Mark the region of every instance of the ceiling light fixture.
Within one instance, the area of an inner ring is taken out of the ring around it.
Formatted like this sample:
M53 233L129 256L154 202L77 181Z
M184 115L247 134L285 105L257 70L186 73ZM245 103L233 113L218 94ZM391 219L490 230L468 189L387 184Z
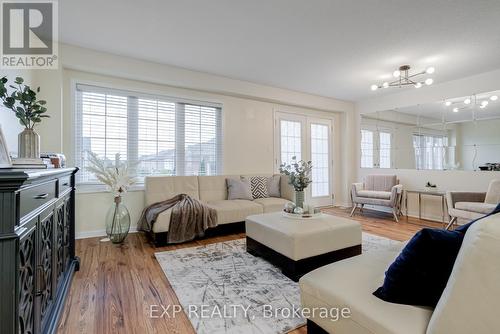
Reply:
M498 100L498 96L496 95L494 95L490 97L491 102L492 101L494 101Z
M481 102L481 106L482 106L486 107L489 103L487 100L485 100Z
M445 104L445 106L449 106L453 103L450 101L446 101Z
M466 98L464 101L464 105L465 104L467 105L471 103L471 99L470 98Z
M390 82L385 82L380 85L375 84L371 85L371 90L374 91L380 88L396 87L400 88L404 86L412 85L416 88L420 88L424 83L427 85L432 85L434 81L432 78L428 78L423 81L416 78L417 77L426 74L431 74L435 72L435 67L429 67L422 71L415 73L411 74L409 73L410 65L403 65L399 67L399 69L394 71L393 75L397 80Z
M458 109L460 108L456 107L451 110L454 110L452 111L456 113L460 110Z

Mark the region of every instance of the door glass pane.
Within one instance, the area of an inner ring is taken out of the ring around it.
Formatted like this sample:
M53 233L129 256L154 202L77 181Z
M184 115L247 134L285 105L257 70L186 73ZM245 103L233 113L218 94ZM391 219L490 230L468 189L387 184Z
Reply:
M379 152L380 168L391 168L391 133L381 132L379 134L379 139L380 147Z
M295 156L297 160L301 160L301 122L295 121L281 120L280 123L281 159L281 163L290 163L293 157Z
M373 132L368 130L361 130L361 167L364 168L371 168L374 166L373 157L373 150L374 145L373 140Z
M311 124L311 160L313 165L312 174L312 197L327 196L330 194L329 188L329 141L328 126L323 124Z

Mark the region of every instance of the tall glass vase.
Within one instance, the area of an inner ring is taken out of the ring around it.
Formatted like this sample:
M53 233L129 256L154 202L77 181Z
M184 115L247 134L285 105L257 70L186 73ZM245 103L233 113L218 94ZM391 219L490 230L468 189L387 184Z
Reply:
M113 205L109 209L107 213L106 220L106 232L109 238L112 243L122 243L128 234L130 227L130 215L128 210L125 205L121 204L121 196L115 196Z
M295 191L295 205L298 207L303 208L304 200L304 191Z

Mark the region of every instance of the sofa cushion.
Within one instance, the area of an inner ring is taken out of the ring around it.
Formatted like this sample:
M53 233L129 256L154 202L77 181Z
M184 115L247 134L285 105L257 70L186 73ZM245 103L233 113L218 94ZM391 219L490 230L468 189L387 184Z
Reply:
M259 204L263 206L263 211L264 213L273 212L283 211L285 204L290 202L291 201L282 198L278 198L270 197L268 198L263 198L255 199L254 202Z
M235 200L208 201L207 204L209 207L214 208L217 212L217 218L218 224L224 224L245 221L246 217L250 215L263 213L263 209L262 205L253 202L248 200L240 200L239 199Z
M435 309L427 329L427 334L451 333L456 334L481 333L498 333L500 326L500 318L497 313L500 308L500 267L497 262L500 257L500 212L472 224L467 231L447 285L438 304Z
M337 321L333 321L329 318L322 318L318 317L311 319L330 333L343 334L371 334L375 333L396 334L424 334L432 312L431 308L395 304L385 302L372 295L372 291L376 289L383 281L384 271L397 255L400 250L398 246L393 246L384 250L374 251L334 263L315 270L303 276L299 281L301 292L302 306L310 308L318 307L337 308L347 307L351 310L349 318L341 318Z
M179 194L186 194L196 199L200 199L199 196L198 176L149 176L145 178L145 196L146 206L169 199Z
M395 303L435 307L446 285L464 237L464 233L457 231L449 231L437 229L424 228L411 239L393 263L388 267L383 285L376 290L373 294L385 301Z
M459 210L469 211L484 214L488 214L494 210L497 205L498 204L493 204L477 202L459 202L455 203L455 208Z
M227 178L226 181L227 182L228 200L237 200L235 199L252 200L253 198L252 196L250 180L246 178Z
M383 191L362 190L361 190L357 192L358 197L370 198L379 199L384 199L389 200L391 196L391 192Z
M391 191L392 187L397 184L397 175L367 175L365 178L365 183L364 188L365 190L386 191Z
M199 184L200 200L205 201L223 200L228 199L226 178L230 178L239 179L239 176L199 176L198 179Z

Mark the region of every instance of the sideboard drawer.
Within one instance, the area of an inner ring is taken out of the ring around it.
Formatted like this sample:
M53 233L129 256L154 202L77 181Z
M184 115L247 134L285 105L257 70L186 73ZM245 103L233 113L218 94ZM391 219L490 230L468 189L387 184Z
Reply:
M22 217L46 203L50 201L56 197L56 180L52 180L42 184L32 186L27 188L20 191L20 217Z
M71 189L71 176L66 176L58 179L58 196L60 197L61 194L68 189Z

